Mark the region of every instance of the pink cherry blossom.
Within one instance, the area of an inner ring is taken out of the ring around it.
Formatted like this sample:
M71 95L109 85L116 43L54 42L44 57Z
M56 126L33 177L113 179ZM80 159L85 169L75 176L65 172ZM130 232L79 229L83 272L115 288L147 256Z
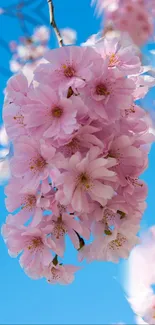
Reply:
M58 139L64 138L69 135L75 130L78 129L78 124L76 118L77 113L78 105L74 104L71 99L66 99L68 98L58 96L56 91L51 90L49 86L39 86L32 90L29 97L33 100L36 100L36 103L29 104L25 106L24 113L25 122L27 126L27 128L35 132L39 132L40 137L42 135L46 138L51 138Z
M100 236L102 236L104 233L108 235L108 234L112 234L112 231L110 227L112 227L119 228L121 223L123 219L126 215L125 212L124 212L120 210L116 210L116 211L109 208L108 205L104 207L103 207L99 205L95 207L94 215L95 219L95 221L93 225L93 229L92 231L95 237Z
M62 146L59 147L59 149L66 157L70 157L78 151L81 153L86 153L89 148L91 148L92 145L95 145L103 149L104 145L100 139L99 140L97 136L95 136L95 132L98 132L100 129L91 125L85 125L75 132L72 135L67 143Z
M134 54L136 54L134 49L132 45L126 45L122 44L120 37L114 37L116 38L108 39L110 38L105 38L100 41L96 44L96 48L97 50L105 60L107 57L109 60L109 67L114 68L116 68L122 72L123 74L128 75L138 73L140 72L140 61L139 57Z
M5 108L3 115L4 120L7 132L10 139L13 140L16 138L20 137L18 136L28 135L28 131L27 131L25 122L24 117L23 109L20 106L13 103L9 103Z
M41 65L36 69L35 74L35 79L40 81L41 79L43 84L48 84L54 88L61 84L61 87L68 87L73 86L73 88L82 87L84 86L86 81L89 80L92 75L91 71L91 67L96 64L94 63L100 60L100 55L91 48L87 47L80 48L80 47L73 46L71 47L64 47L60 49L56 49L46 52L45 59L51 63Z
M97 147L90 150L85 158L81 160L81 156L80 153L74 154L68 161L64 162L62 168L66 171L62 173L56 182L56 186L60 187L56 195L58 199L61 197L61 193L63 193L62 203L66 203L71 202L72 207L77 211L89 211L89 203L88 199L94 200L99 202L100 204L105 205L108 199L112 197L114 192L112 186L104 184L104 181L108 181L115 182L116 180L115 173L108 169L116 164L116 160L112 158L108 159L100 158L100 151Z
M130 76L129 78L133 80L136 84L136 88L134 92L134 97L136 100L144 97L147 93L151 87L155 86L155 78L152 77L148 75L142 75L143 73L143 71L140 75Z
M100 66L96 67L93 78L88 82L86 87L83 89L83 93L85 100L86 105L90 108L90 116L94 119L101 118L105 120L105 122L110 121L108 120L114 121L120 118L120 110L124 104L124 109L129 107L132 103L133 98L132 97L133 91L135 87L135 83L124 77L118 77L113 70L108 70L108 65L106 62L102 67ZM112 108L115 107L115 109Z
M17 140L14 147L15 155L11 160L11 167L12 175L16 177L24 177L24 182L25 186L29 188L35 189L39 186L40 181L46 179L50 174L50 167L54 161L53 159L55 155L55 148L51 147L50 149L44 142L39 143L27 137L22 137L18 142Z
M96 259L101 260L111 261L116 263L118 262L120 258L127 258L132 248L139 242L137 237L136 234L137 233L139 229L139 225L132 225L132 223L128 220L127 222L126 220L121 224L119 229L115 229L112 233L106 236L99 240L100 237L97 238L92 245L92 249L95 251L96 255Z
M28 89L28 83L27 79L22 72L21 72L16 75L12 76L8 81L7 85L5 101L4 106L5 108L5 105L13 103L18 105L26 103L27 99Z
M72 265L54 264L56 263L51 262L48 267L47 266L44 270L44 275L48 282L48 283L55 284L59 283L60 284L66 285L72 283L74 279L74 274L79 268Z
M42 273L44 266L48 265L51 260L51 254L50 250L55 248L55 244L50 239L50 244L45 232L38 228L33 228L21 226L19 228L14 225L7 224L3 226L2 230L11 256L16 257L20 252L24 252L23 253L20 258L20 265L28 271L30 269L34 269L38 267L42 267Z
M36 226L42 219L43 215L42 211L47 209L50 205L50 190L46 194L42 192L41 191L42 187L40 185L40 188L37 193L35 189L29 189L23 193L23 185L24 187L23 181L19 181L19 179L17 178L12 178L9 183L5 189L5 195L6 193L7 197L5 200L6 206L8 211L11 212L18 211L19 207L21 210L11 217L11 222L20 225L25 224L32 216L31 226ZM16 187L16 191L14 190Z
M65 247L65 235L68 234L71 240L76 248L77 250L79 247L79 241L77 235L77 233L87 239L89 239L89 234L81 225L77 220L75 220L73 216L66 213L62 213L61 215L52 215L51 223L50 225L46 227L46 232L48 229L48 233L51 233L53 239L56 245L56 246L59 250L59 256L63 256L64 255Z

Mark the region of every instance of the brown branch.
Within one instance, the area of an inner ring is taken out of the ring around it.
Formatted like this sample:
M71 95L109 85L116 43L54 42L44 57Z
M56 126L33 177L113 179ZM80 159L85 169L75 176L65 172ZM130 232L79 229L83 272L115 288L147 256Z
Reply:
M54 12L54 8L53 1L51 0L47 0L48 5L49 7L49 11L50 23L54 30L56 37L58 41L59 47L62 47L63 45L63 40L59 30L55 21Z

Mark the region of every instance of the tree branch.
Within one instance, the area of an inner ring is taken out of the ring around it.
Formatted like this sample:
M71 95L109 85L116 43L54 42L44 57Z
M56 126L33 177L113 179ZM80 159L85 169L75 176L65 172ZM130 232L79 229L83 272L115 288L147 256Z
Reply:
M47 0L48 5L49 9L49 11L50 23L53 28L58 41L59 47L62 47L63 45L63 40L59 30L55 21L54 12L54 8L53 1L51 0Z

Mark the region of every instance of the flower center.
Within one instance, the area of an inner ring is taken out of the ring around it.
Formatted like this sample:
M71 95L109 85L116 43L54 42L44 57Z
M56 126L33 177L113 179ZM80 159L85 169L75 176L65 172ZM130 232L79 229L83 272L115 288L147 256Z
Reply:
M36 197L33 195L29 195L27 200L29 205L31 206L35 204L36 202Z
M54 107L56 108L52 109L52 116L58 118L60 118L62 116L63 112L62 108L58 107Z
M117 64L118 62L118 60L115 54L113 53L112 53L109 58L109 66L113 66Z
M92 187L92 183L90 177L85 173L81 173L78 177L78 182L81 186L82 184L82 186L84 190L88 190Z
M109 245L109 248L113 250L117 249L117 250L123 246L127 241L126 237L125 237L119 233L118 232L117 237L116 239L111 241Z
M66 149L68 149L67 152L68 150L70 154L74 154L75 153L79 150L80 146L80 141L76 138L74 138L70 141L72 142L70 142L66 145Z
M75 70L72 66L68 66L64 64L65 65L62 65L63 70L65 77L70 78L72 78L75 74Z
M125 116L129 116L128 115L136 112L135 107L133 104L129 109L125 109Z
M144 15L140 13L140 14L137 15L137 20L141 21L145 20L145 16Z
M112 210L108 209L107 208L104 212L104 218L105 218L107 223L111 222L109 221L114 221L115 219L115 214Z
M52 277L55 281L56 280L60 279L60 270L59 270L54 267L51 268ZM49 281L50 283L50 280Z
M124 177L126 178L127 182L128 182L132 185L138 187L143 187L143 185L144 184L140 183L138 178L133 178L129 176Z
M33 249L34 250L42 247L43 245L42 239L39 237L34 237L31 241L28 247L29 250Z
M64 223L63 222L61 218L58 218L57 221L53 221L54 225L54 230L53 228L52 234L57 238L55 239L59 239L59 238L64 236L65 234L66 232L67 234L67 230Z
M149 32L149 26L145 25L144 27L143 25L143 31L147 33Z
M102 96L106 96L110 94L108 90L107 89L107 88L104 84L100 84L96 86L96 94Z
M127 5L126 8L127 11L129 12L133 11L133 7L131 5Z
M25 208L29 208L31 210L36 204L36 196L34 195L28 195L27 197L26 195L24 202L25 200L24 204L23 209Z
M64 212L66 212L66 206L62 205L59 203L58 202L57 206L59 210L59 213L62 214Z
M119 150L119 149L115 150L110 150L108 154L108 157L117 159L122 158L122 156Z
M14 116L13 119L19 124L24 125L24 116L23 115L19 113L19 115Z
M46 165L47 164L45 160L42 156L40 156L35 159L31 159L30 164L30 169L34 171L42 171Z

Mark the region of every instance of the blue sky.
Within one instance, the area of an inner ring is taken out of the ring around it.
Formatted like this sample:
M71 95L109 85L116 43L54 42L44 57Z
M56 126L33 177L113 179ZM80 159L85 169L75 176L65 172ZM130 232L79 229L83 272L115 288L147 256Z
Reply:
M134 324L134 316L126 300L121 284L121 278L123 270L124 262L117 265L110 263L93 263L84 267L81 271L77 273L75 281L70 286L53 286L48 284L43 280L34 281L27 277L24 272L20 267L17 259L10 258L2 238L0 238L0 254L1 258L0 277L0 324L114 324L122 321L127 324ZM76 30L78 34L78 43L84 42L90 35L95 33L99 30L100 20L95 18L93 8L90 7L90 0L79 1L67 0L55 0L55 15L59 28L70 27ZM154 203L155 191L155 174L154 170L155 162L155 146L153 146L150 155L150 164L148 169L142 177L149 185L148 206L142 222L142 228L155 224L155 207ZM1 32L0 38L4 38L6 42L23 35L17 19L4 16L0 16ZM0 193L1 211L0 224L4 223L7 213L4 203L4 188L0 186ZM10 55L5 48L1 48L1 55L0 66L8 70L8 62ZM2 110L3 96L3 89L5 88L7 77L0 73L0 106ZM27 14L38 18L34 11L35 3L41 2L38 0L33 2L34 4L26 10ZM45 4L43 8L44 24L48 25L48 9L44 0ZM74 260L72 246L66 256L67 263ZM153 91L144 102L148 110L151 105ZM8 6L13 3L13 0L0 0L1 7ZM57 45L53 35L52 46ZM30 32L34 26L28 24ZM145 52L149 49L146 46ZM149 46L152 48L153 44Z

